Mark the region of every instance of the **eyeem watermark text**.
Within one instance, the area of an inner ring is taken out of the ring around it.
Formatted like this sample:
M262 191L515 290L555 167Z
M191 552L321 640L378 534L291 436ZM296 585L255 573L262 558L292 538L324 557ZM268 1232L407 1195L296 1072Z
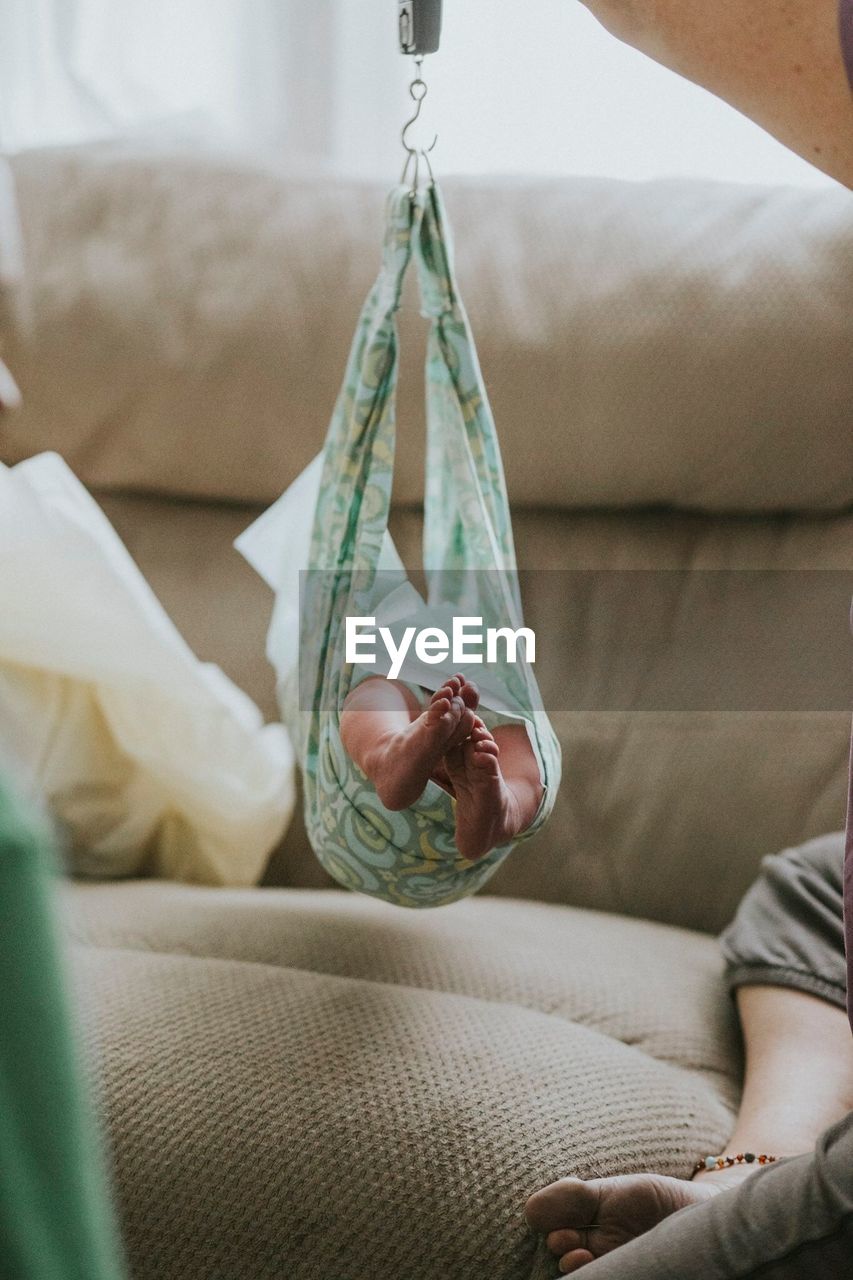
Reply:
M393 680L398 678L407 657L413 648L418 661L428 665L436 665L450 661L455 666L471 664L525 661L530 664L535 663L536 639L533 629L524 627L514 630L510 627L484 628L482 616L461 616L453 618L451 635L439 627L417 628L411 625L404 629L398 643L389 627L376 626L376 617L347 617L345 625L345 654L347 664L375 665L377 661L377 647L381 643L390 661L387 678Z

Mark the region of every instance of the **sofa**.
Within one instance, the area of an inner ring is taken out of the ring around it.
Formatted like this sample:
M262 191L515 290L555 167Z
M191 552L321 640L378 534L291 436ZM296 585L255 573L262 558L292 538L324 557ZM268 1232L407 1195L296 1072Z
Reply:
M257 887L175 884L158 877L155 849L135 880L67 881L62 902L86 1060L97 1091L130 1273L137 1280L473 1280L545 1280L555 1265L522 1220L525 1197L554 1178L653 1170L686 1177L697 1158L726 1146L742 1074L738 1027L715 939L767 855L843 826L849 730L848 610L853 570L853 196L840 188L778 189L673 180L638 184L583 178L450 180L444 183L462 282L503 446L528 623L536 629L539 684L565 753L562 790L549 827L512 856L479 897L436 911L408 912L331 886L295 820ZM274 718L274 680L263 650L272 598L231 544L321 448L358 311L376 268L385 190L372 183L292 173L272 160L140 143L105 143L12 156L24 252L23 304L7 316L3 350L23 393L23 408L1 423L0 456L8 464L46 449L57 450L94 493L196 653L217 663ZM402 360L394 534L408 564L419 562L424 322L408 295L401 314Z

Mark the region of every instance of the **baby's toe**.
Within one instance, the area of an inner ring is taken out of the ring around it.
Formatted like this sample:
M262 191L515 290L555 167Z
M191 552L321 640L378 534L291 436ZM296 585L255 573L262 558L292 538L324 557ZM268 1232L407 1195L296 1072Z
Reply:
M460 696L456 695L451 699L450 710L450 718L448 724L452 727L455 738L461 721L466 714L467 710L464 702Z
M463 678L460 693L467 706L472 712L476 710L479 704L480 696L478 686L473 682Z
M447 745L447 749L451 749L465 742L470 736L471 730L473 726L473 713L462 702L462 710L457 723L455 723L452 733Z
M474 718L473 713L470 709L466 707L460 719L459 730L462 740L469 738L474 727Z
M580 1232L569 1227L550 1232L546 1239L546 1245L550 1252L559 1258L573 1251L584 1247L585 1241Z
M464 745L466 767L475 771L479 775L499 776L500 770L497 755L497 745L489 742L476 742L470 739Z
M454 684L448 681L434 692L430 700L431 704L443 701L451 702L458 691Z
M559 1259L559 1269L562 1274L572 1274L596 1259L590 1251L583 1249L571 1251Z
M481 774L496 777L500 776L500 769L497 757L494 753L489 753L477 751L473 754L471 765Z
M471 743L477 752L484 751L488 754L496 756L500 756L500 749L498 744L490 732L486 728L478 729L475 728L471 734Z
M436 725L443 721L444 717L452 715L453 707L453 699L441 689L431 699L426 715L427 723L431 725Z

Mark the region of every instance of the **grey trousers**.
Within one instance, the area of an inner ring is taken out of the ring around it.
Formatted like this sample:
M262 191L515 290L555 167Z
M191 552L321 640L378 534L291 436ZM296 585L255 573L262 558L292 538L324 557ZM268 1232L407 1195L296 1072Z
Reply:
M853 1280L853 1113L822 1135L813 1154L787 1159L758 1171L736 1189L673 1215L647 1234L582 1269L584 1280L760 1280ZM721 939L730 985L779 985L804 991L845 1008L846 984L842 906L843 835L824 837L764 860L760 876Z

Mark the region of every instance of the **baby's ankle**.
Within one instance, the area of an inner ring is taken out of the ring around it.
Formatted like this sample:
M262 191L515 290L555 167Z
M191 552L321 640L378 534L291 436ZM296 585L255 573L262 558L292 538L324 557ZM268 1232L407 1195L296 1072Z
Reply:
M520 782L509 778L504 775L504 780L517 808L518 818L518 834L523 834L532 824L540 808L544 794L544 789L541 784L533 785L526 780Z

